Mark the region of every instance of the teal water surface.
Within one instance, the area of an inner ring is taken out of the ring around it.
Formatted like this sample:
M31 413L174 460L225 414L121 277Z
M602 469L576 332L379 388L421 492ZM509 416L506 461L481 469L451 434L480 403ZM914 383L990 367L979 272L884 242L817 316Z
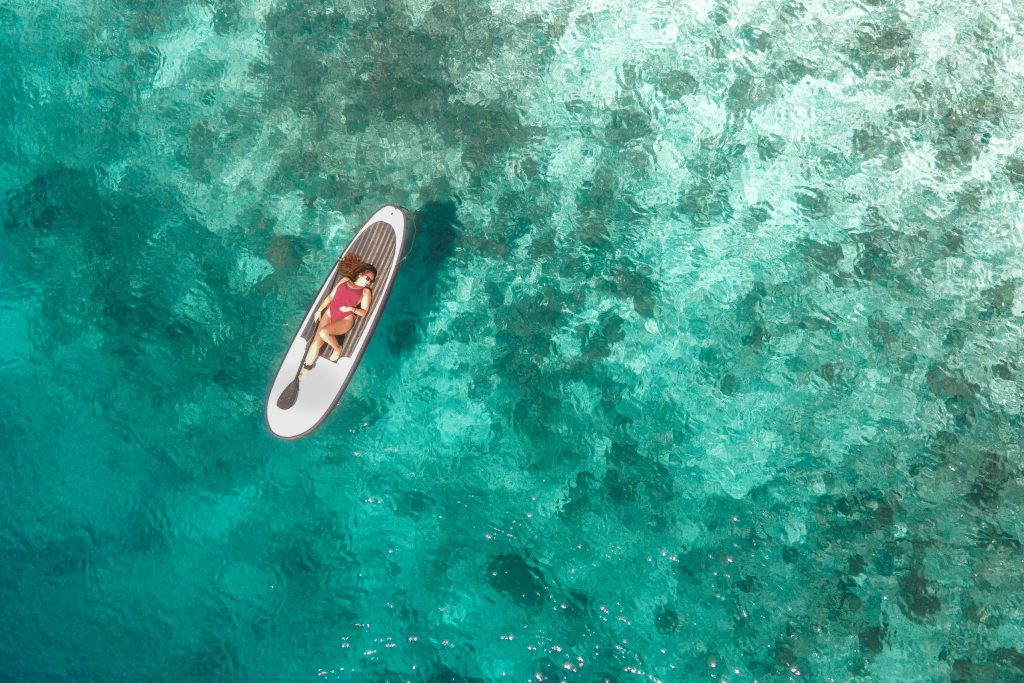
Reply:
M3 680L680 681L1004 681L1024 679L1024 419L1024 210L1024 26L1018 2L781 0L732 2L237 0L219 2L14 0L0 6L0 672ZM263 398L309 297L356 228L386 201L409 207L418 232L371 348L338 409L311 438L277 442L263 426Z

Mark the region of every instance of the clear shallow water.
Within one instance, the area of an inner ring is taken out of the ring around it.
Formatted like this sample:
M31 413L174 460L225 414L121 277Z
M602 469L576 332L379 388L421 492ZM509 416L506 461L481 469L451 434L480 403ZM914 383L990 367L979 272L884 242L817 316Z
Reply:
M0 664L8 680L530 680L1013 680L1024 676L1022 472L1022 245L1024 39L1018 6L1006 3L647 3L293 3L9 3L0 9L0 275L0 444ZM295 323L328 264L366 215L388 200L414 211L420 231L372 348L338 410L312 438L278 443L264 429L261 402Z

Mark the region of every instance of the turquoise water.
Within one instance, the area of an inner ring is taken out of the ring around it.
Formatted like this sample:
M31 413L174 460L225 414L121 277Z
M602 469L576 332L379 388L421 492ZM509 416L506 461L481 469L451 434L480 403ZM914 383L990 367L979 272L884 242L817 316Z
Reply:
M0 444L0 670L5 680L674 681L1020 680L1024 675L1024 469L1022 447L1024 316L1024 21L1015 2L612 2L236 1L110 3L12 0L0 7ZM383 202L407 205L419 231L372 346L338 409L312 437L291 444L272 439L262 422L265 391L311 295L353 231Z

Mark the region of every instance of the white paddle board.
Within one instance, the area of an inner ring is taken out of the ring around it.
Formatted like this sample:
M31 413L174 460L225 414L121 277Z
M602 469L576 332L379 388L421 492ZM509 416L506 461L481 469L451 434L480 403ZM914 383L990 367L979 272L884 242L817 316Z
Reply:
M338 403L354 373L373 334L394 283L408 239L409 227L405 210L396 205L385 205L375 212L352 239L330 272L311 303L280 365L268 394L265 417L268 428L278 438L292 440L306 436L322 423ZM358 255L363 262L376 267L377 273L371 286L372 298L368 313L362 317L357 316L351 330L338 340L342 348L341 356L337 362L330 361L331 348L325 343L314 366L297 385L293 384L318 326L313 317L320 305L341 279L340 266L343 258L350 254ZM285 408L290 402L292 395L295 402ZM292 393L296 385L298 390L297 394ZM280 400L285 392L285 400Z

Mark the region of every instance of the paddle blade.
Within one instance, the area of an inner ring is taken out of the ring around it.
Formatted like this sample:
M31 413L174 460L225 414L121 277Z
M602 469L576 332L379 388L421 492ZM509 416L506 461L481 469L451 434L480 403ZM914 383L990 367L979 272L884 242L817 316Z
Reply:
M298 378L296 377L281 393L277 401L278 408L285 410L290 409L295 403L297 399L300 383Z

